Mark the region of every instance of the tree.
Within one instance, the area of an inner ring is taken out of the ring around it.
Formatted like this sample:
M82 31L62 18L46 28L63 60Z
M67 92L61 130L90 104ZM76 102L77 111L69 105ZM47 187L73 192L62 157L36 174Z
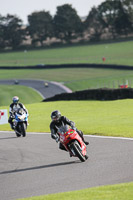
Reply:
M132 29L133 27L133 5L132 0L121 0L121 1L123 5L123 7L125 11L128 15L128 18L131 24Z
M124 8L121 2L122 1L117 2L120 4L118 6L117 10L118 8L118 13L116 18L114 24L115 29L118 34L127 34L129 29L130 23L128 18L128 14L126 13Z
M75 38L82 33L83 29L83 25L80 18L77 14L76 10L72 8L72 6L68 4L66 4L62 6L58 6L57 9L56 15L54 17L54 24L55 36L63 41L63 40L67 42L71 42L71 40Z
M95 7L93 7L89 13L89 14L86 19L84 23L85 29L87 29L89 31L90 35L90 39L94 41L96 41L100 40L100 38L103 32L105 25L105 24L104 20L100 17L99 12L99 10Z
M109 29L113 36L114 39L116 36L116 34L115 23L118 12L118 11L117 7L118 9L117 3L118 5L118 1L112 0L106 0L106 1L100 4L100 6L98 6L99 13L104 22L106 27Z
M29 25L27 29L32 39L32 41L33 45L34 43L39 42L41 43L41 46L43 46L43 41L44 41L49 37L50 39L53 35L53 21L52 17L49 12L41 11L39 12L35 12L28 16L28 19Z
M3 37L4 43L6 47L12 47L13 49L17 49L25 38L25 32L22 28L22 20L17 17L13 15L9 15L9 14L5 17L3 17L2 22L3 33Z
M105 2L101 3L99 7L98 8L99 12L101 17L105 23L106 27L109 28L109 29L113 36L115 38L117 34L121 34L126 33L131 30L132 24L130 19L131 15L131 8L132 8L131 4L131 0L106 0Z
M116 27L119 26L120 26L120 34L122 32L124 32L126 34L132 32L133 32L133 5L132 0L120 0L119 6L120 4L119 14L120 12L118 19L116 23ZM120 21L120 25L119 24Z
M3 49L5 47L4 36L4 29L3 24L4 16L3 18L0 14L0 49Z

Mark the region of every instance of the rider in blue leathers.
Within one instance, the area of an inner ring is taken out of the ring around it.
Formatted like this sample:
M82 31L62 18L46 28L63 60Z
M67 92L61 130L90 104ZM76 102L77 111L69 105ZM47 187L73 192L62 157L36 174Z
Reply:
M10 103L9 112L9 117L8 122L9 122L12 129L14 129L13 123L14 113L18 111L19 108L22 108L26 113L27 115L28 113L28 111L22 103L19 103L19 97L15 96L12 98L13 103L11 105Z

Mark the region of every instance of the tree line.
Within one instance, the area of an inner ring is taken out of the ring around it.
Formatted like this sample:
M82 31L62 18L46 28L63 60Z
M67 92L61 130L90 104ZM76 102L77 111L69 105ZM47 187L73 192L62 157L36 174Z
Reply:
M133 34L133 9L132 0L106 0L97 7L93 7L84 21L78 15L76 10L69 4L58 6L55 16L53 16L48 12L44 10L38 12L34 12L27 16L28 18L28 25L26 26L23 25L23 21L18 17L14 15L7 14L7 16L0 15L0 49L7 49L5 48L17 49L23 46L30 37L30 45L35 47L39 45L43 47L48 39L51 43L71 43L75 41L83 40L98 41L105 37L110 38L117 38L123 36L128 36Z

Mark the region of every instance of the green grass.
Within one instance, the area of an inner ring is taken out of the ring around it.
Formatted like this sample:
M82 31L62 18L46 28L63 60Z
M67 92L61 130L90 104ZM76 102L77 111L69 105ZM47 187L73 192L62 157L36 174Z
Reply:
M74 91L79 90L81 90L91 88L109 87L111 88L115 87L116 89L121 84L123 84L128 80L130 88L132 86L133 88L133 75L132 71L126 70L122 70L102 69L85 68L81 68L73 69L75 68L66 69L62 68L64 69L53 69L47 70L49 69L37 70L0 70L0 79L24 79L22 78L29 79L41 79L45 80L61 82L62 83Z
M34 90L30 88L25 86L15 85L0 85L0 106L10 105L12 102L12 97L15 96L19 96L20 100L21 101L25 104L29 104L39 102L41 102L43 98Z
M20 66L35 65L41 63L47 64L80 63L103 63L102 59L103 56L105 56L106 60L104 63L109 64L116 64L133 66L133 41L128 42L124 42L108 44L90 45L52 49L41 50L37 50L24 52L20 52L0 53L0 66ZM133 76L132 71L126 70L99 69L89 68L81 68L83 67L75 69L75 68L64 69L66 68L59 69L27 70L0 70L0 79L40 79L52 81L62 82L68 87L74 91L78 90L82 90L90 88L97 88L106 87L113 88L113 87L117 88L121 84L125 84L127 79L130 87L133 87L133 82L132 84Z
M24 199L26 200L132 200L133 198L133 182L129 183L126 183L113 185L97 187L85 189L77 191L67 192L63 193L51 194L43 196L33 197L26 198ZM23 199L21 199L21 200L25 200Z
M36 97L30 92L32 91L25 92L25 88L15 88L11 86L0 86L1 98L0 96L1 105L5 105L10 104L10 100L14 95L18 95L23 103L25 104L29 111L29 122L30 124L27 131L36 132L50 132L49 128L50 120L50 114L54 109L59 109L63 115L65 115L76 123L77 128L83 130L84 134L104 135L111 136L133 137L133 125L132 121L133 111L133 100L101 101L64 101L58 102L34 103L41 100L41 97ZM22 52L0 53L0 66L21 66L43 64L86 63L96 63L98 64L103 63L102 57L106 58L105 64L112 64L133 66L133 42L122 42L120 43L97 45L91 45L44 50ZM119 84L123 84L128 79L132 87L132 80L133 76L132 71L104 69L92 69L82 68L80 69L69 69L33 70L13 70L9 71L5 70L0 70L0 79L41 79L62 82L74 91L83 89L101 87L118 87ZM132 187L133 189L133 183L126 183L117 185L99 187L86 189L78 191L70 192L27 198L27 200L47 200L58 199L67 200L69 199L76 200L132 200L133 196ZM4 125L0 125L0 130L11 130L9 124ZM0 109L8 109L8 106L1 106ZM30 99L26 94L30 95ZM30 102L32 98L33 102Z
M103 57L107 58L106 59L106 64L111 64L126 65L133 66L133 41L129 41L131 42L124 42L107 44L87 45L75 46L62 48L58 48L41 50L27 51L4 53L0 53L0 66L22 66L42 64L53 64L74 63L103 63L102 58Z
M49 102L45 102L33 104L27 104L26 106L28 109L30 114L29 119L30 126L29 126L27 131L32 132L50 132L49 125L51 120L50 117L52 111L57 109L61 111L62 115L64 115L76 123L76 127L84 132L84 134L103 135L110 136L114 136L133 137L133 99L128 99L127 100L105 101L65 101ZM9 124L0 126L0 130L11 130ZM9 107L0 107L4 109Z

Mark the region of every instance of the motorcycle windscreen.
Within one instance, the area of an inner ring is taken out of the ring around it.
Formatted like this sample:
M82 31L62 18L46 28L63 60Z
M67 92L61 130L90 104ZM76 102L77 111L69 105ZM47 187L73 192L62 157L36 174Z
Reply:
M58 130L59 133L63 134L69 131L69 126L67 125L63 125L65 126L61 126Z

